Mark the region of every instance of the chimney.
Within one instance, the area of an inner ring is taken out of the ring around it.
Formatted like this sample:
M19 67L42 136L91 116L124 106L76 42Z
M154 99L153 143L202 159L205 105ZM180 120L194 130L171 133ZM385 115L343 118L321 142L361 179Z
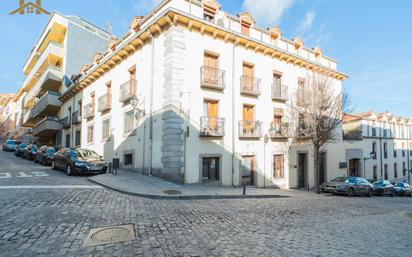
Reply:
M21 8L25 3L25 0L20 0L19 3L19 7ZM23 8L21 9L20 9L19 14L24 14L25 13L25 9Z
M41 7L41 0L36 0L36 5L39 7ZM39 8L36 8L36 14L41 14L41 12Z

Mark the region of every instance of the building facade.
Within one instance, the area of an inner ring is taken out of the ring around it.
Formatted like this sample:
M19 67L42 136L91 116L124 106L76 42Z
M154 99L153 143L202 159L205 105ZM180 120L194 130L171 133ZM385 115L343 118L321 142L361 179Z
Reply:
M323 55L319 47L306 49L302 40L297 37L292 40L283 38L278 27L265 30L256 27L252 16L244 12L234 16L222 11L219 3L213 0L204 1L166 0L145 17L134 17L128 33L120 39L110 40L106 51L96 56L91 64L82 66L82 78L59 97L63 104L60 118L67 116L69 109L78 113L79 120L62 133L63 145L74 147L79 146L93 149L110 161L114 158L120 158L121 166L184 183L206 182L236 186L245 182L261 187L271 186L283 188L314 187L311 145L306 141L295 142L295 123L290 112L293 97L304 85L304 77L314 72L326 73L339 93L346 75L339 72L335 61ZM346 169L338 166L344 159L343 141L340 135L335 142L328 143L324 148L324 169L330 177L346 173Z
M384 113L368 112L366 113L346 115L344 121L344 134L345 144L347 145L346 154L348 161L348 167L349 175L354 175L363 176L368 179L387 179L393 181L405 181L410 183L410 171L412 167L412 120L395 116L388 112Z
M71 121L71 117L64 119L59 119L62 104L59 99L60 95L76 78L82 64L92 58L96 51L100 51L105 47L111 36L109 33L75 16L67 16L57 13L53 13L26 61L23 70L26 77L21 87L14 98L14 102L21 102L22 106L18 105L18 121L17 123L19 134L32 133L33 137L32 141L36 141L39 144L47 144L60 145L60 131ZM20 127L28 129L20 129Z

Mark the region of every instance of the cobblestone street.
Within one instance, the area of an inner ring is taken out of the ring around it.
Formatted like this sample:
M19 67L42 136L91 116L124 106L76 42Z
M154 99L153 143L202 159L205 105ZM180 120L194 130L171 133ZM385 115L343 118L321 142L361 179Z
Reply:
M154 200L121 194L92 184L85 176L68 177L64 173L15 157L12 153L0 152L0 256L10 257L15 256L411 256L412 248L412 199L408 197L357 197L351 198L300 192L291 198L232 200ZM133 241L87 247L82 246L90 229L123 224L133 224L136 237ZM43 189L29 186L45 186Z

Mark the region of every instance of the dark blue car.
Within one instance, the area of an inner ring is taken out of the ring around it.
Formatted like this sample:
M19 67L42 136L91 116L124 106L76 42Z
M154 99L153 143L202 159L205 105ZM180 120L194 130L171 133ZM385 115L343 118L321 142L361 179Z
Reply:
M26 143L22 143L16 148L15 155L15 156L22 157L24 151L27 147L28 145Z
M45 145L39 148L39 149L36 153L34 160L34 162L40 163L43 165L51 165L51 163L53 159L56 152L56 149L53 147L49 147Z

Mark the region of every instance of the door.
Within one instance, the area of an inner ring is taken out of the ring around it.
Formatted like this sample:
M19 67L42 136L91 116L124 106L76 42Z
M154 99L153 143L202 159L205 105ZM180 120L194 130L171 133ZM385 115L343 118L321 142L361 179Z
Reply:
M248 105L244 105L243 108L243 129L245 133L249 133L251 132L253 128L254 114L254 106Z
M202 181L219 181L220 179L220 157L203 157L202 160Z
M257 181L255 169L255 157L253 156L244 156L243 158L242 165L243 173L242 171L242 176L250 176L247 178L243 178L243 182L244 182L248 185L255 185L255 184Z
M204 67L205 65L204 73L205 71L204 78L205 82L210 84L217 85L218 83L218 56L215 54L209 53L205 53L204 56Z
M326 182L326 154L327 153L323 152L321 154L320 152L319 165L319 184Z
M298 188L303 188L307 186L307 154L305 153L299 153L298 156Z
M253 82L254 70L254 66L251 64L243 63L243 89L247 91L253 91Z
M208 101L207 104L207 115L209 119L209 128L213 130L216 130L217 126L218 108L218 102L216 101Z
M349 170L348 175L351 176L358 176L359 174L359 168L360 160L358 159L353 159L349 160Z

